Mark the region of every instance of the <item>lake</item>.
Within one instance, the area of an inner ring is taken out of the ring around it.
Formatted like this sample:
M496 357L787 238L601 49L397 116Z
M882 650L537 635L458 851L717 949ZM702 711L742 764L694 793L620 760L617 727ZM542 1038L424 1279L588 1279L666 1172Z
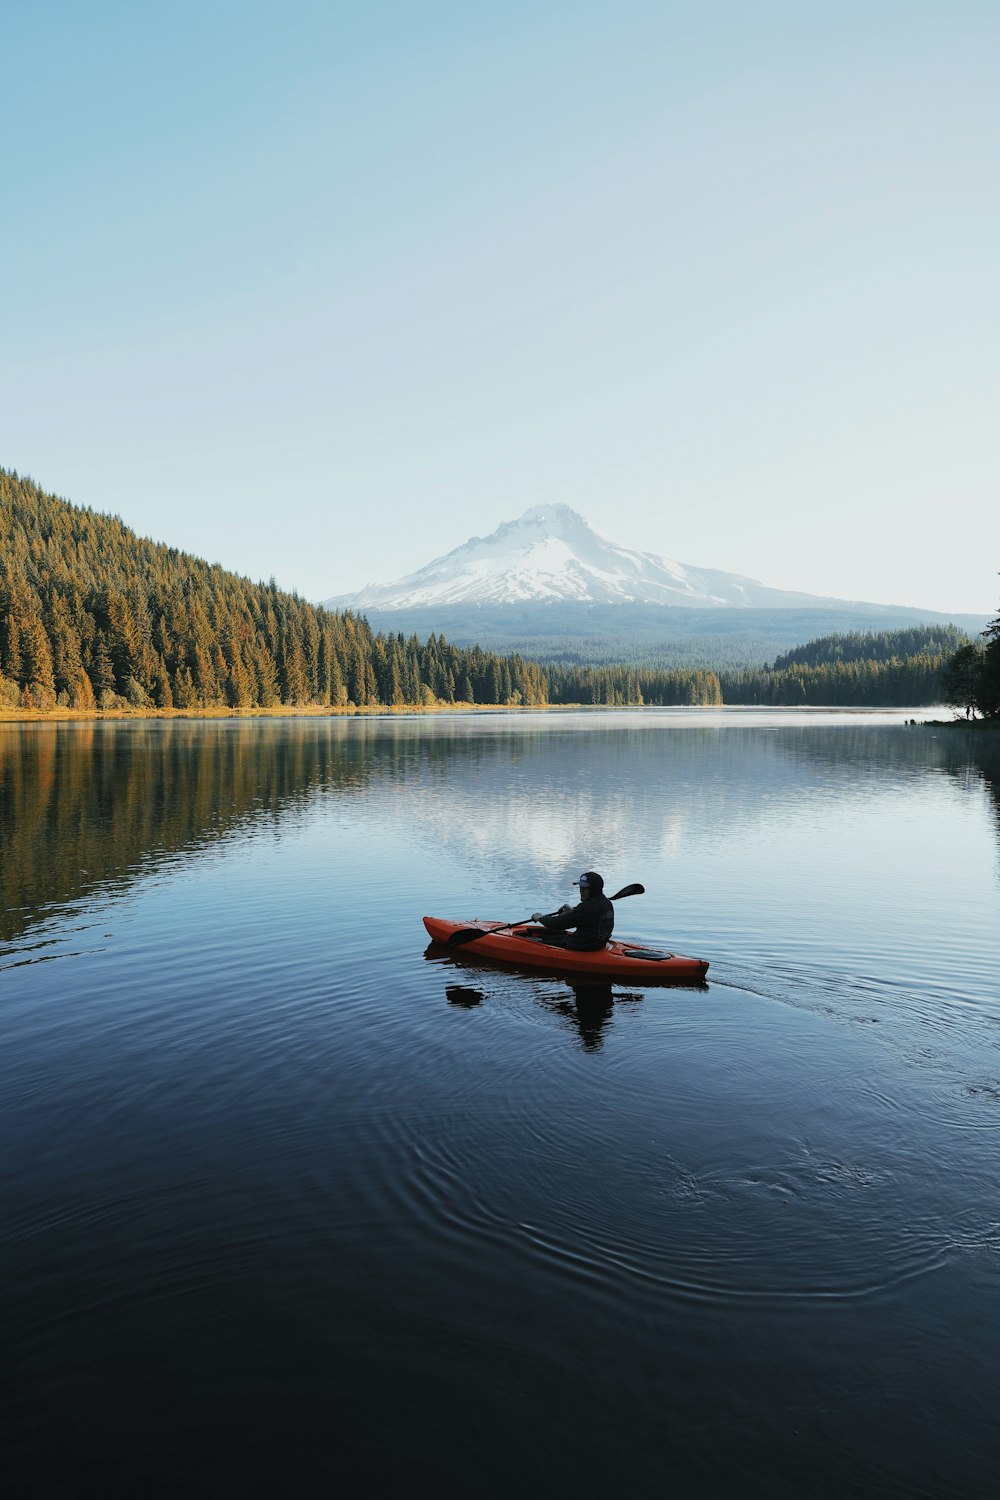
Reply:
M983 1496L996 1494L1000 1381L1000 754L966 732L906 726L903 715L649 710L412 718L0 724L0 1318L5 1492L481 1496ZM587 867L647 892L618 906L616 934L710 959L706 985L593 992L428 949L421 916L516 918L575 899L571 882Z

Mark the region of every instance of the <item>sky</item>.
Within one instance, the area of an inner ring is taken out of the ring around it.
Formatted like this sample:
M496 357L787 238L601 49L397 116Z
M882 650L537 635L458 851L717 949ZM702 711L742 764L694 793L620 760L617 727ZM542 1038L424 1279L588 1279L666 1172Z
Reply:
M317 600L397 577L537 504L565 502L614 540L691 565L737 571L771 585L844 598L996 614L1000 572L1000 5L994 0L529 0L228 3L2 0L4 124L0 137L0 463L73 502L118 515L136 531Z

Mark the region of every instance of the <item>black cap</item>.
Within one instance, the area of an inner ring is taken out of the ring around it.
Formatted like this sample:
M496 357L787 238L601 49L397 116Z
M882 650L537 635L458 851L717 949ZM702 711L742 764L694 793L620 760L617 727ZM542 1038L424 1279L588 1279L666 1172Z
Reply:
M586 887L591 890L595 890L599 893L603 891L604 884L603 877L595 871L585 871L575 884L582 888Z

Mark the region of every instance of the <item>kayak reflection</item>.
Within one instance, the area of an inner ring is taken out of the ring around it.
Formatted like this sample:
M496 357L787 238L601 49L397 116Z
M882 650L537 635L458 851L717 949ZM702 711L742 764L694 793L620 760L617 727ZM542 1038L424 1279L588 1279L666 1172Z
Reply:
M483 1003L485 996L480 990L467 986L455 984L448 984L445 991L449 1004L460 1008L471 1009Z
M552 975L542 974L535 978L519 973L515 975L504 969L501 973L516 983L525 985L535 1001L546 1011L571 1023L584 1049L590 1051L599 1050L603 1044L605 1029L612 1018L616 1003L637 1003L645 998L643 993L615 989L611 982L567 979L557 982L566 988L553 989ZM499 966L484 967L482 984L446 983L445 998L450 1006L468 1010L475 1009L492 999L499 1001L509 997L510 991L498 981L496 988L489 987L487 976ZM425 959L455 965L454 957L439 944L431 944L425 951ZM540 979L545 988L538 987Z
M615 999L633 1001L642 1000L642 995L622 993L616 997L610 984L595 983L585 984L570 985L572 998L566 994L549 995L541 994L536 997L544 1008L573 1022L585 1049L596 1050L603 1044L603 1029L612 1016ZM448 984L444 990L448 1004L463 1009L473 1009L484 1003L490 997L482 990L465 985Z

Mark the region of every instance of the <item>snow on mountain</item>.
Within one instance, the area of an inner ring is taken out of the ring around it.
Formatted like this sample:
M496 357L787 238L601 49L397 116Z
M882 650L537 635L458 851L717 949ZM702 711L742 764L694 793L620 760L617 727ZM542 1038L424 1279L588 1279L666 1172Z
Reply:
M328 608L391 610L462 604L512 604L568 602L639 603L711 608L740 607L788 608L826 603L815 596L772 589L751 579L716 570L699 569L620 545L596 531L576 512L562 503L532 507L516 520L502 524L488 538L475 537L412 574L393 583L368 585L358 593L324 600Z

